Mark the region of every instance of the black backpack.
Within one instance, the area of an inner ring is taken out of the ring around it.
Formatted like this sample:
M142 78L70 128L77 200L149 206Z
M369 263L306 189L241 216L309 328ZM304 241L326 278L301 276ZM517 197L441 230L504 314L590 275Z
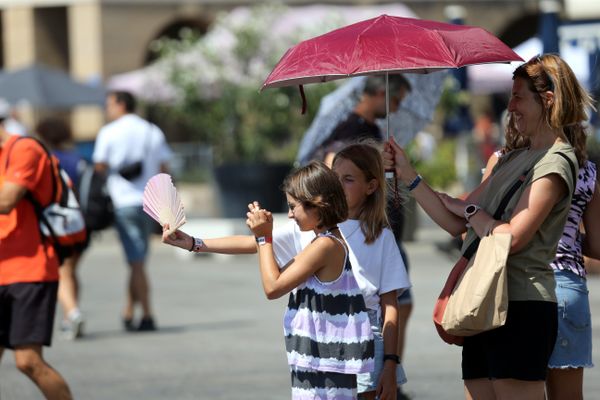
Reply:
M113 224L114 218L114 210L112 202L106 186L106 175L96 171L93 164L87 164L82 168L77 189L80 206L83 213L86 225L89 231L99 231L108 228Z

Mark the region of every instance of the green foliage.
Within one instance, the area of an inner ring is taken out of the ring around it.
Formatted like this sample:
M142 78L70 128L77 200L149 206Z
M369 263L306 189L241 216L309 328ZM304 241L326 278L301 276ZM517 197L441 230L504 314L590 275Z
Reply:
M407 148L408 153L411 158L416 169L431 186L436 189L445 189L455 182L457 178L455 166L456 140L452 139L446 139L439 142L432 158L426 161L415 159L416 152L415 147L416 145L414 141Z
M249 161L290 162L294 160L300 140L313 118L322 97L335 88L333 84L316 84L305 87L308 104L307 114L301 116L302 102L298 87L259 90L263 81L289 46L301 40L314 36L309 32L294 32L294 37L284 37L272 38L269 28L282 10L280 6L260 6L251 10L251 16L247 21L240 23L227 22L224 16L217 20L211 32L204 37L196 37L188 31L182 31L180 40L160 40L154 46L161 54L161 61L169 72L170 80L177 91L177 101L168 108L168 115L188 132L189 139L213 146L215 163ZM223 37L229 38L232 44L226 48L222 45Z

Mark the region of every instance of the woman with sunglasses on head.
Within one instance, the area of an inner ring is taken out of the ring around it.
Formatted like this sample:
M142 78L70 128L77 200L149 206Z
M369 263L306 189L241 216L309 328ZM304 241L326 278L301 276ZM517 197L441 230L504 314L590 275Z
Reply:
M507 134L516 133L528 141L528 145L511 151L501 158L488 177L463 201L434 191L426 185L412 167L402 149L395 142L390 141L384 154L386 166L395 168L397 177L409 187L418 202L434 221L454 236L466 232L463 251L477 238L492 233L511 233L512 242L507 264L509 308L505 325L496 329L465 338L462 354L462 370L466 399L543 399L548 364L557 336L557 309L554 275L549 265L554 258L570 207L578 166L575 149L586 138L580 124L587 119L586 110L592 103L591 98L578 82L570 67L557 55L545 55L533 59L517 68L512 76L514 81L508 108L510 115ZM495 219L492 215L511 186L521 179L523 183L511 198L499 219Z
M556 294L558 306L558 336L548 365L549 369L546 382L546 389L548 400L583 400L583 382L584 368L593 367L592 358L592 333L591 316L584 260L583 255L600 258L600 193L597 183L597 174L596 165L587 158L586 141L579 141L575 146L575 153L580 166L567 220L559 242L555 259L550 263L556 280ZM482 181L488 177L500 158L515 149L529 146L529 139L521 136L515 131L510 131L506 138L506 145L492 155L488 161ZM585 130L581 124L575 124L570 129ZM583 223L585 234L579 229Z

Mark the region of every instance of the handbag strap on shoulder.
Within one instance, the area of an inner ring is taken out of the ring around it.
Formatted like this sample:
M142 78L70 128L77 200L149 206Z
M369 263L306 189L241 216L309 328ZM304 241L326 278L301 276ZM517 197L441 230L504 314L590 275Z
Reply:
M513 184L506 193L502 199L493 215L493 219L499 220L504 212L509 202L513 196L522 185L525 181L530 169L526 169ZM462 255L467 259L469 259L474 255L477 250L480 240L481 239L477 237L469 246Z

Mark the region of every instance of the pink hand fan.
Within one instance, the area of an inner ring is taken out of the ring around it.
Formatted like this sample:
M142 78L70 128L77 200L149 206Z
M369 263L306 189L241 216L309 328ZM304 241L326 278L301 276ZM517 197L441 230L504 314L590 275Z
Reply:
M168 235L173 233L186 222L183 205L178 192L172 182L171 176L163 172L152 177L147 183L144 190L143 199L143 210L162 226L169 225Z

